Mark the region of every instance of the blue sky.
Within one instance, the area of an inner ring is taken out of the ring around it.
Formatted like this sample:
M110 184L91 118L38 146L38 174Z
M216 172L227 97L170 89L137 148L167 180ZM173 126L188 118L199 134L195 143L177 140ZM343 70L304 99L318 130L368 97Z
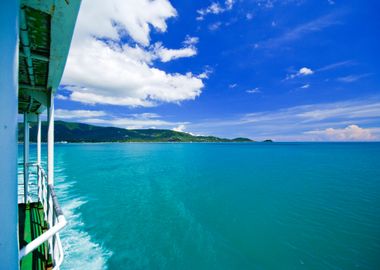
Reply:
M231 0L211 1L125 0L99 1L83 0L64 76L56 97L57 119L128 128L158 128L173 129L197 134L230 137L242 136L260 140L268 138L283 141L347 140L380 140L380 51L380 21L377 14L380 7L379 1L301 0Z

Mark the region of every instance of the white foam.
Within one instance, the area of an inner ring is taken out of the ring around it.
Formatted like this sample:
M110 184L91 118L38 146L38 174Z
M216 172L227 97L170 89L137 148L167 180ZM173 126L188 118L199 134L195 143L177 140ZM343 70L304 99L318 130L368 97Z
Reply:
M62 270L89 269L97 270L98 269L105 269L107 268L106 264L108 259L112 254L111 252L94 241L88 233L84 229L84 224L80 213L78 210L80 206L86 203L85 198L73 197L73 194L70 194L68 190L74 183L67 183L64 176L58 176L56 182L57 190L63 211L68 221L68 224L60 234L64 251L65 258L61 268Z

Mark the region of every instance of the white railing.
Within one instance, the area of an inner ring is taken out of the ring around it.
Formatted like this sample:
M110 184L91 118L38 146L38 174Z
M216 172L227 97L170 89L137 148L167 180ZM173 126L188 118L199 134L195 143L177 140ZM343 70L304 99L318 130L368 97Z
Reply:
M28 173L28 178L27 176L28 181L27 196L27 202L25 201L25 197L24 195L25 191L24 180L24 163L18 163L18 203L36 202L41 201L39 200L38 191L38 172L37 163L31 162L30 163L26 163L27 168L29 168L25 171Z
M30 163L26 166L36 168L35 174L36 178L30 177L30 184L37 187L34 194L28 194L28 200L34 202L38 200L43 205L44 217L49 229L41 235L22 248L19 253L19 260L47 241L49 245L49 252L52 257L54 267L53 270L58 270L63 261L64 255L61 240L59 234L59 232L67 223L57 199L53 185L48 185L47 177L45 172L41 165L34 163ZM37 184L32 180L37 179ZM30 175L34 175L31 171ZM31 192L34 189L30 189Z

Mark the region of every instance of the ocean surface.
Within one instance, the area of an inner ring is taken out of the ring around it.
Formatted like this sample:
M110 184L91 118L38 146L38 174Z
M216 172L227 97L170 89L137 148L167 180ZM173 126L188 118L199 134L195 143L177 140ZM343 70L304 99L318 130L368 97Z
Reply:
M56 186L59 199L70 225L61 233L66 257L62 269L254 269L262 270L283 269L380 269L380 143L208 143L115 143L111 144L57 144L55 150L56 174Z

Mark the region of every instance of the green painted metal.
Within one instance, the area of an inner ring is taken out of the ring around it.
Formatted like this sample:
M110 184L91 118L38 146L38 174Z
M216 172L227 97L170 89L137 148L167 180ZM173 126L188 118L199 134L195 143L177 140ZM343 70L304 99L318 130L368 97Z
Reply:
M44 219L44 215L42 203L37 203L19 204L19 236L20 248L21 248L35 239L47 230L47 225ZM20 270L44 270L52 268L52 264L51 257L48 252L48 246L46 242L31 253L26 256L21 260L20 265Z

